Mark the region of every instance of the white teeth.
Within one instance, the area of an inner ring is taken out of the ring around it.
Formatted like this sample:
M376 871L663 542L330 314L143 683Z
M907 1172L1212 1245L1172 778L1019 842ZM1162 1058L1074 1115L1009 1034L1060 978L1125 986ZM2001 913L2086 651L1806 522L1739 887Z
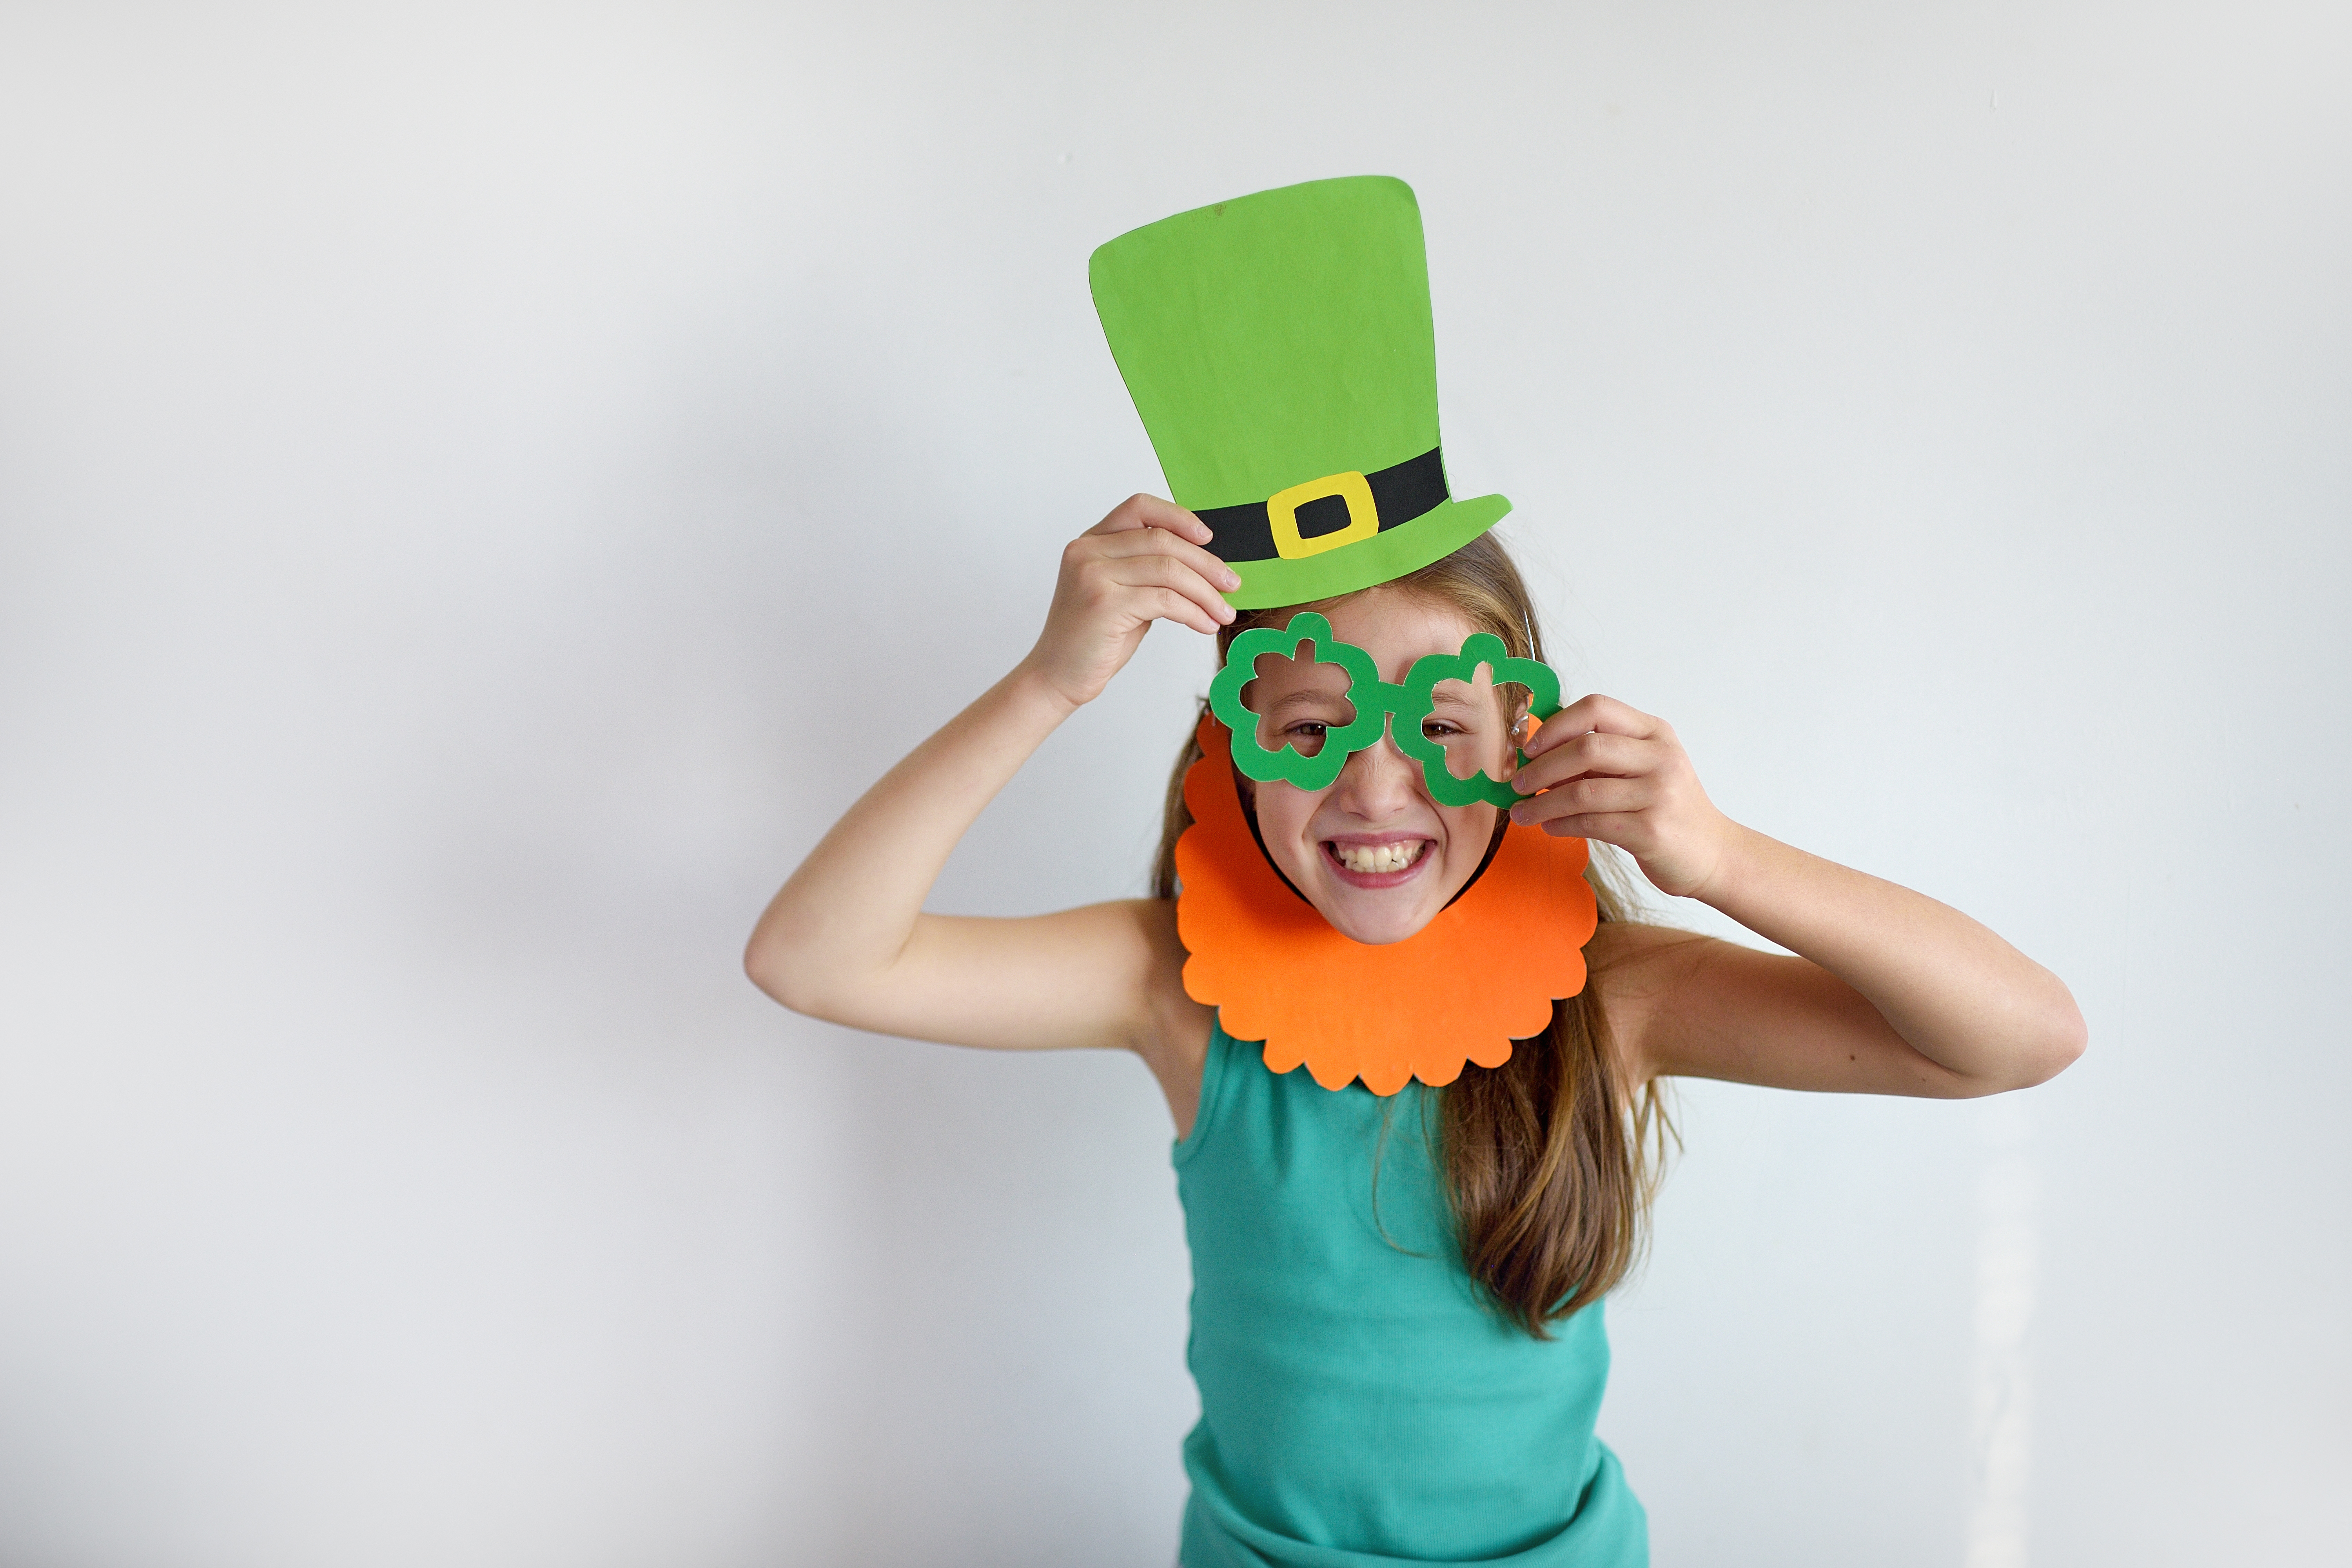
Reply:
M1402 869L1416 862L1427 840L1409 840L1377 846L1334 845L1333 848L1342 866L1349 870L1361 874L1390 872Z

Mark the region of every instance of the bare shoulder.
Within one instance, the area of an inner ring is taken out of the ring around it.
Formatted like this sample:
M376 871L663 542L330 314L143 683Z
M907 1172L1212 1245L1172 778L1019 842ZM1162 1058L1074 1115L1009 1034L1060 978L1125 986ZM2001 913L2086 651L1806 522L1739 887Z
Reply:
M1717 939L1668 926L1621 921L1601 923L1585 949L1590 974L1614 1022L1629 1019L1643 1007L1654 1005L1678 983L1705 966L1714 951L1730 946Z
M1147 944L1152 959L1144 987L1146 1016L1134 1047L1160 1085L1180 1138L1188 1133L1196 1111L1214 1009L1192 998L1184 990L1181 974L1186 954L1177 932L1176 906L1172 900L1147 899L1124 903L1139 941Z
M1663 1061L1673 1054L1659 1047L1689 1014L1692 995L1726 952L1739 951L1720 940L1672 927L1635 921L1612 921L1601 924L1585 949L1590 982L1602 1008L1610 1036L1629 1082L1639 1086L1666 1069Z

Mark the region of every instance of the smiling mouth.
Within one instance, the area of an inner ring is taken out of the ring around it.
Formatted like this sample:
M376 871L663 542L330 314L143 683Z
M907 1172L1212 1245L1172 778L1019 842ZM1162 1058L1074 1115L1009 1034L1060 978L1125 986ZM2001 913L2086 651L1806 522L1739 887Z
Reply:
M1360 885L1385 886L1406 879L1409 873L1418 868L1433 841L1423 838L1411 838L1381 843L1343 843L1326 839L1322 846L1330 863L1351 881Z

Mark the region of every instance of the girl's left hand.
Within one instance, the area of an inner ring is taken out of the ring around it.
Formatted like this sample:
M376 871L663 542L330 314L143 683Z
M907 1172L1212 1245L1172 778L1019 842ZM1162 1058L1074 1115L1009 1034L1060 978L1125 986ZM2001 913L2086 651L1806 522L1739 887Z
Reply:
M1510 808L1517 824L1538 825L1556 837L1579 836L1612 844L1632 854L1651 883L1669 895L1701 897L1739 828L1713 805L1670 724L1605 696L1592 693L1546 719L1525 747L1528 759L1510 782L1527 797Z

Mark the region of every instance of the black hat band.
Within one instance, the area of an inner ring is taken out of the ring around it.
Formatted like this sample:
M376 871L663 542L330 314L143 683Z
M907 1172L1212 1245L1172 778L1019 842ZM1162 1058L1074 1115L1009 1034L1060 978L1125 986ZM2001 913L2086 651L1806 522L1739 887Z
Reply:
M1439 447L1428 452L1363 478L1370 489L1380 531L1420 518L1449 500ZM1213 531L1210 550L1229 563L1265 561L1296 552L1278 550L1268 503L1259 501L1201 510L1196 515ZM1297 536L1307 542L1346 530L1356 521L1346 498L1336 490L1298 503L1292 511Z

